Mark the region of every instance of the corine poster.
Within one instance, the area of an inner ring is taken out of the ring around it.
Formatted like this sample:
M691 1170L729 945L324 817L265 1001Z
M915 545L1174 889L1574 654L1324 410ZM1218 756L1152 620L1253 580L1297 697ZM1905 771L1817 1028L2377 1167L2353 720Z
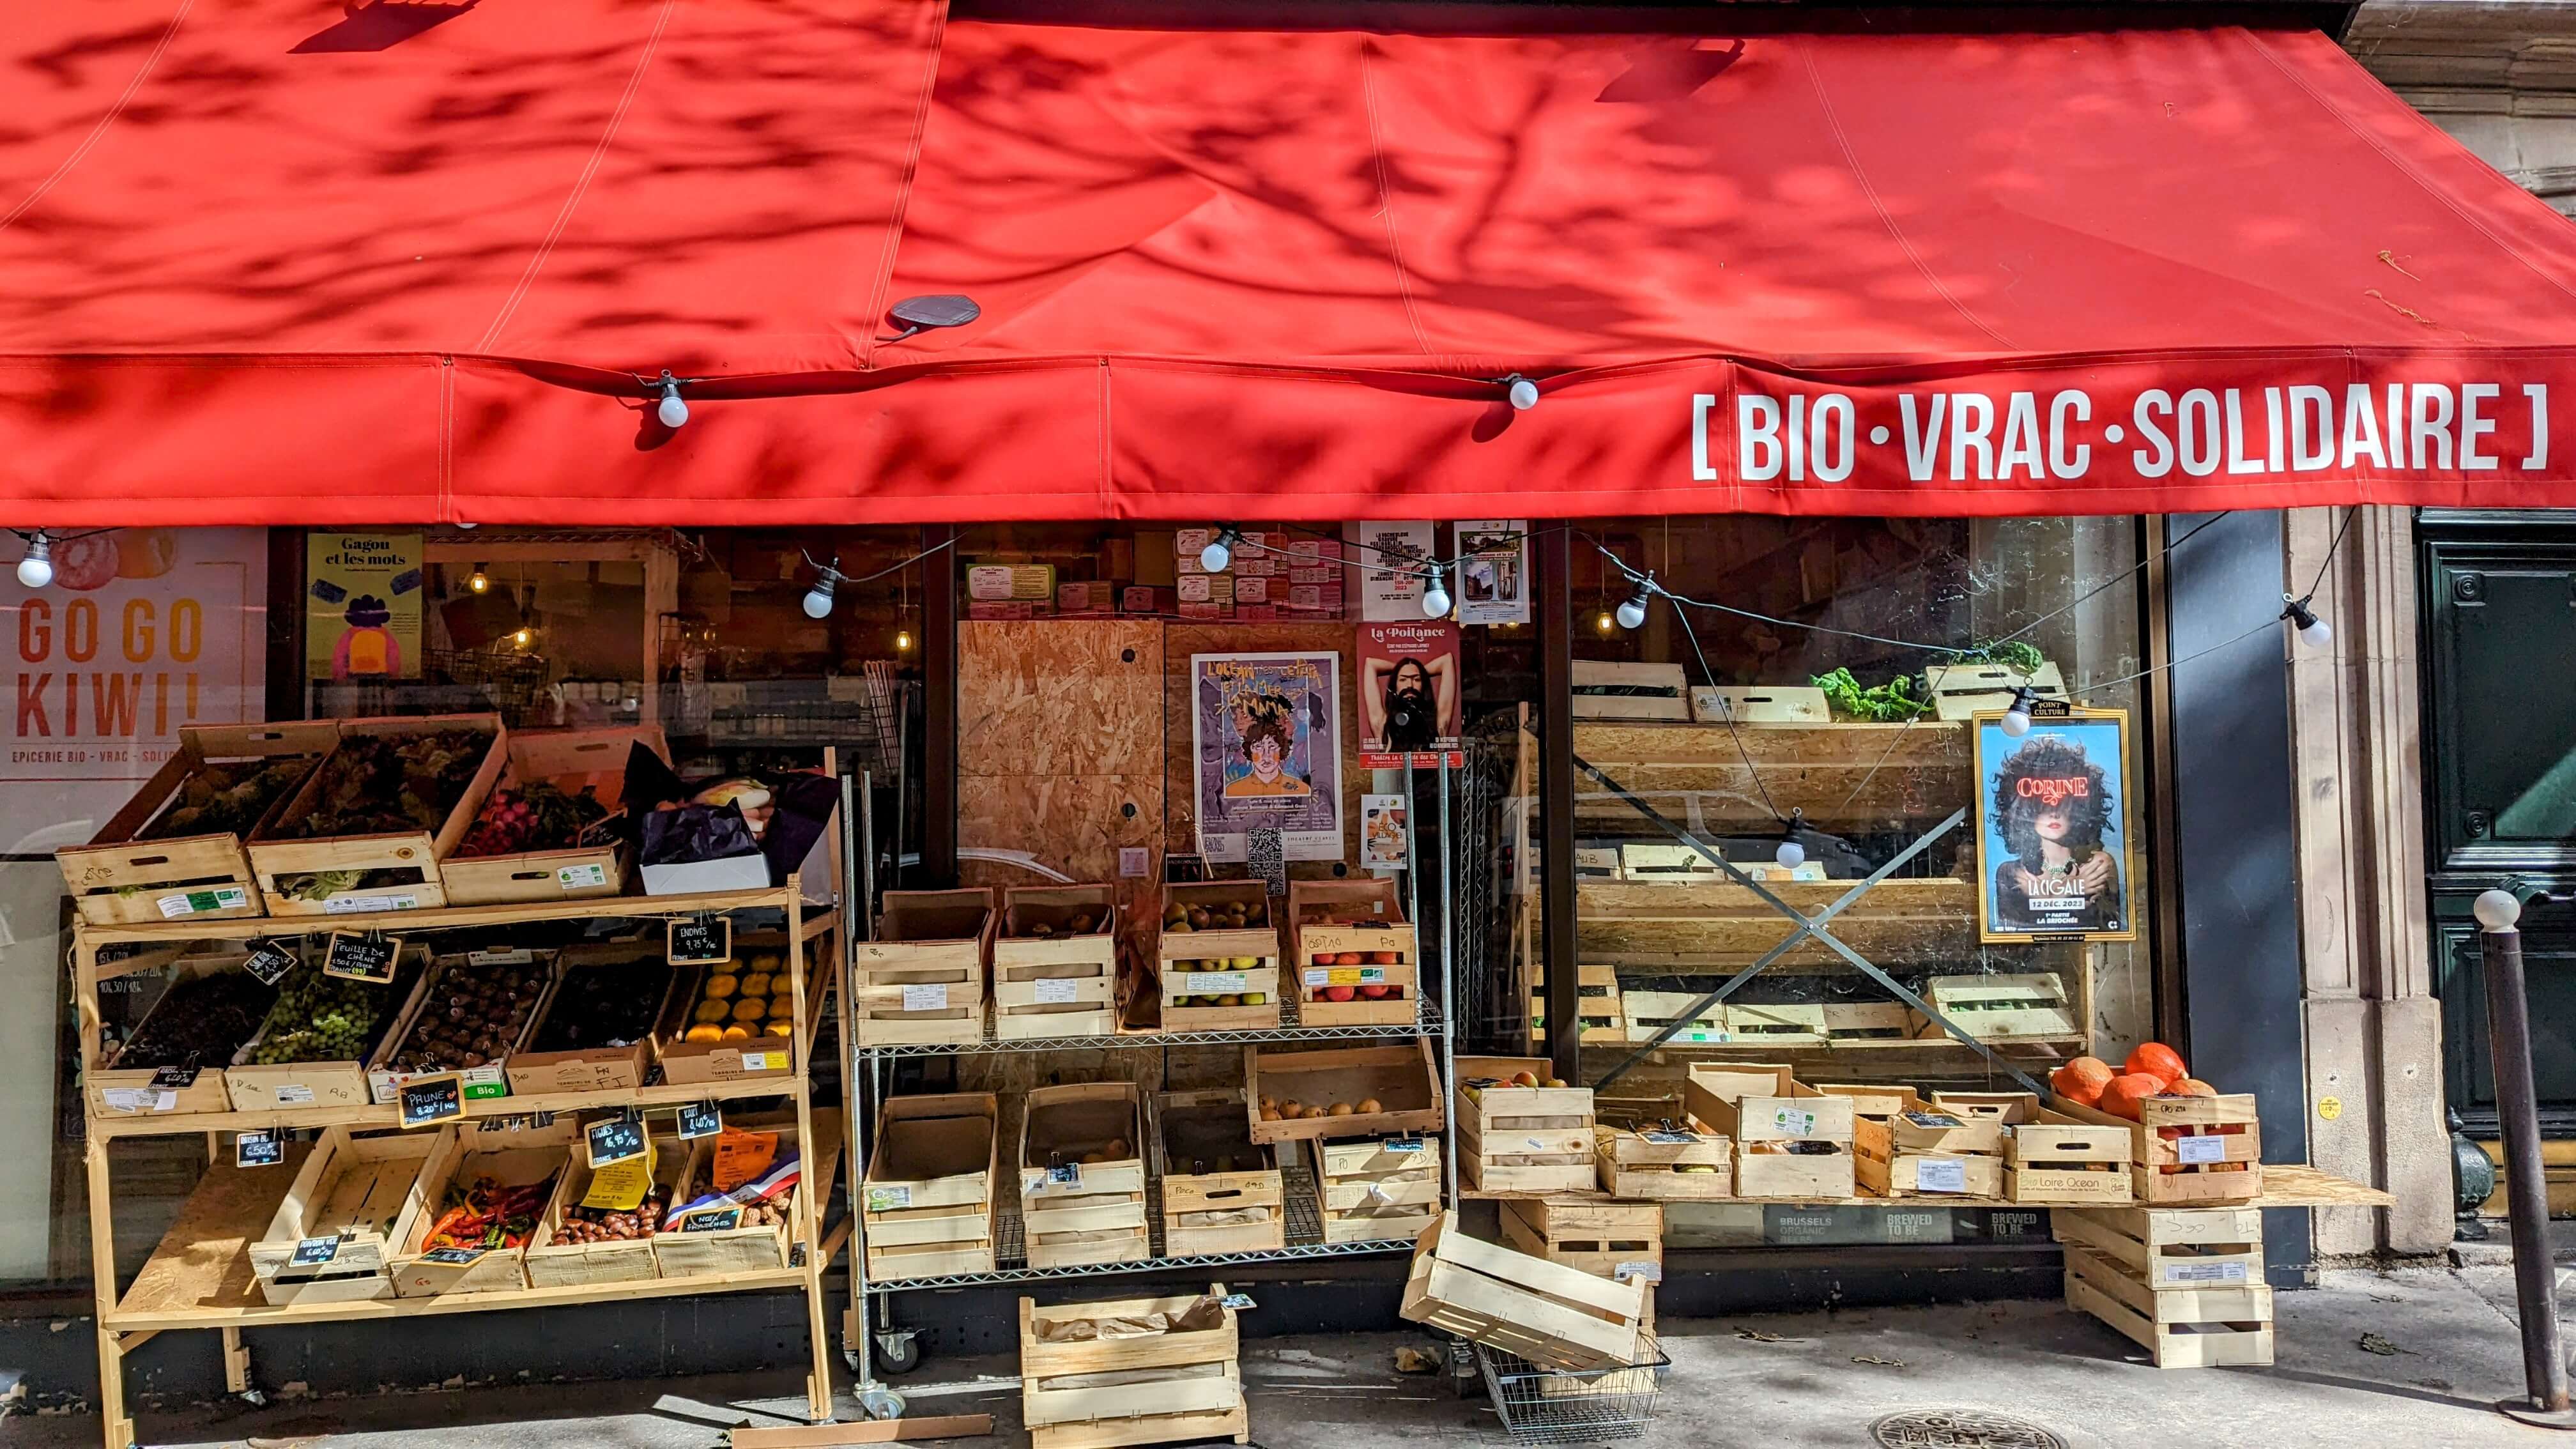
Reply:
M1278 828L1287 860L1339 860L1345 858L1338 727L1338 652L1304 653L1198 654L1191 656L1196 808L1201 852L1209 861L1237 863L1246 861L1246 832L1259 825Z
M2077 936L2099 939L2134 939L2125 733L2127 716L2119 711L2076 711L2068 715L2035 717L2027 734L2017 739L2003 732L2000 712L1975 716L1979 799L1978 846L1982 935L1989 942Z

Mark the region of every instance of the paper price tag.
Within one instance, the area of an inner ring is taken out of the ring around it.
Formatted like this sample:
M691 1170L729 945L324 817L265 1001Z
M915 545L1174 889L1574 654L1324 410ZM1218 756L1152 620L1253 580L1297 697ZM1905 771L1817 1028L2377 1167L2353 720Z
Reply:
M138 1112L150 1107L156 1099L156 1094L145 1088L108 1088L102 1090L101 1097L103 1102L110 1110L120 1112Z
M732 953L730 917L715 917L706 919L675 919L668 923L666 933L666 959L673 965L721 963L730 959Z
M1237 994L1251 990L1251 976L1249 972L1230 971L1226 972L1182 972L1182 990L1184 994Z
M1069 979L1039 979L1035 984L1035 999L1038 1004L1070 1004L1077 1001L1077 982Z
M323 968L326 975L375 984L388 984L394 979L396 963L402 943L401 938L348 932L335 932L329 937Z
M2224 1162L2226 1144L2223 1138L2213 1135L2183 1137L2174 1140L2177 1162L2186 1165L2204 1165Z
M337 1235L301 1239L290 1258L290 1266L307 1267L327 1264L336 1258L340 1240Z
M688 1141L717 1135L722 1129L722 1115L717 1103L709 1102L682 1105L677 1112L677 1136L679 1140Z
M1614 1264L1613 1281L1632 1281L1650 1283L1659 1283L1663 1281L1663 1269L1659 1261L1631 1261Z
M297 964L297 956L281 944L273 942L254 942L244 962L244 970L264 985L274 985Z
M1963 1193L1967 1191L1965 1162L1954 1158L1925 1158L1917 1160L1917 1191Z
M156 904L164 919L174 919L226 910L239 910L247 904L247 892L237 885L176 893L158 898Z
M946 1010L949 1006L948 985L944 983L908 984L902 987L903 1010L907 1012Z
M417 895L366 895L358 896L336 897L325 901L325 913L330 915L381 913L414 909L420 903Z
M581 1207L622 1213L634 1210L652 1189L655 1155L648 1142L646 1152L639 1156L615 1162L597 1169L581 1201Z
M284 1142L280 1134L273 1131L252 1131L237 1134L235 1142L237 1168L247 1168L277 1165L283 1162Z
M873 1212L897 1211L909 1208L912 1203L912 1189L908 1186L870 1187L866 1189L865 1201L867 1210Z
M1812 1111L1783 1106L1775 1109L1772 1124L1775 1131L1802 1138L1814 1133L1817 1120L1816 1114Z
M585 1131L590 1166L595 1170L630 1159L645 1157L650 1149L642 1118L622 1116L588 1124Z
M314 1089L304 1084L285 1083L274 1086L274 1094L277 1104L283 1106L312 1105L316 1100Z
M2196 1284L2234 1284L2248 1281L2248 1266L2240 1261L2214 1263L2184 1263L2163 1265L2162 1277L2165 1282Z
M452 1073L406 1082L399 1090L400 1125L406 1129L422 1127L464 1116L462 1079Z
M603 887L607 884L606 869L601 863L558 867L556 874L560 888L566 890Z

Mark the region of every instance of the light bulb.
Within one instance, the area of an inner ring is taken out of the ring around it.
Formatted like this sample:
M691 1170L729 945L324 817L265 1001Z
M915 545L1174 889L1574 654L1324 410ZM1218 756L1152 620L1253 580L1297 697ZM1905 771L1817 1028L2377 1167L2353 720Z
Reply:
M2026 735L2031 726L2031 712L2038 699L2035 691L2027 685L2016 689L2013 699L1999 724L2007 736L2017 738Z
M1201 552L1200 560L1204 573L1215 574L1225 572L1231 561L1231 545L1241 539L1240 532L1230 525L1219 528L1214 538Z
M1603 611L1597 616L1596 627L1599 632L1606 635L1612 633L1616 627L1616 621L1612 613L1608 611Z
M913 639L907 630L899 630L894 641L895 647L899 652L908 651L913 647Z
M487 593L491 582L482 565L477 564L467 582L468 589L475 594Z
M1640 583L1635 592L1617 608L1617 621L1622 628L1633 631L1641 628L1646 621L1649 604L1649 593L1647 584Z
M2292 599L2285 596L2286 607L2280 617L2293 623L2301 640L2311 647L2322 649L2331 643L2333 635L2331 626L2308 607L2308 598Z
M1516 411L1525 411L1535 407L1539 399L1539 390L1535 383L1523 376L1513 374L1506 378L1509 405Z
M1422 602L1424 614L1427 618L1438 619L1447 617L1452 607L1452 600L1445 587L1442 567L1437 564L1429 565Z
M53 580L55 572L51 557L53 540L45 531L39 530L26 540L26 550L16 569L17 581L27 589L40 589L48 586Z
M1784 839L1775 850L1775 861L1781 867L1794 870L1805 863L1806 853L1802 845L1793 839Z
M679 381L665 369L660 382L660 400L656 412L657 419L665 428L676 429L688 422L689 411L685 401L681 398Z
M810 618L818 620L827 618L832 612L834 600L833 585L828 581L816 583L802 598L802 611Z
M526 648L531 644L533 637L533 630L523 625L515 631L512 637L515 645L521 648Z

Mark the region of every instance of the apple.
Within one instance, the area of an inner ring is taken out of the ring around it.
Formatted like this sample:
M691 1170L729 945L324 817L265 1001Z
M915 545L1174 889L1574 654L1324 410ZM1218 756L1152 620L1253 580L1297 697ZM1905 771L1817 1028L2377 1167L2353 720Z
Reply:
M1321 952L1313 955L1311 964L1320 967L1327 967L1337 964L1338 957L1333 953Z
M1268 1004L1266 993L1256 992L1242 994L1241 1003L1246 1006L1260 1006Z
M1380 1000L1385 998L1390 988L1383 984L1365 984L1358 988L1359 993L1362 998L1372 1000Z
M1334 1002L1347 1002L1353 1000L1358 990L1350 985L1332 985L1321 988L1322 999Z
M1342 952L1336 958L1334 964L1341 966L1353 966L1364 964L1362 952Z
M1539 1078L1532 1072L1525 1070L1515 1074L1511 1079L1512 1085L1527 1088L1536 1088L1539 1084Z
M1401 957L1397 951L1371 951L1366 954L1366 964L1381 965L1392 965L1399 964Z

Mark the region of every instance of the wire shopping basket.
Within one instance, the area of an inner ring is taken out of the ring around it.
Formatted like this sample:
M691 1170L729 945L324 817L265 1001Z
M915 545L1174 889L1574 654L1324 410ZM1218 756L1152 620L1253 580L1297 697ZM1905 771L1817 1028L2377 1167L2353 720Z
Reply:
M1639 1437L1654 1418L1664 1371L1670 1364L1651 1333L1639 1334L1639 1360L1631 1365L1579 1371L1543 1368L1511 1352L1477 1344L1474 1351L1492 1401L1514 1443L1550 1445Z

